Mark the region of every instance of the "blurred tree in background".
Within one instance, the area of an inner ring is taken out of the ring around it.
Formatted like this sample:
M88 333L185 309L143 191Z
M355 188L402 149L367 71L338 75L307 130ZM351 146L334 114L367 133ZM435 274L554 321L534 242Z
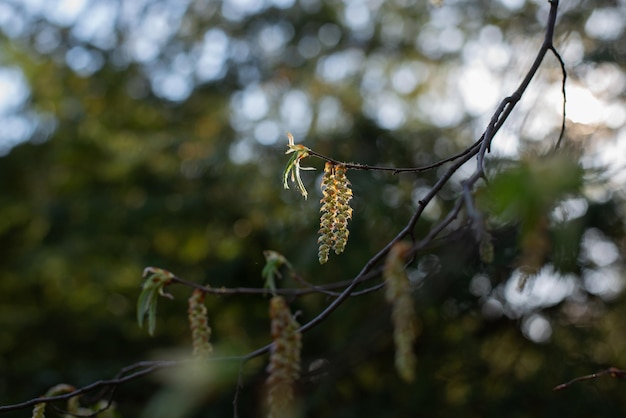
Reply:
M262 287L263 250L279 250L308 281L319 285L352 278L403 226L445 168L417 174L350 171L354 213L346 252L320 267L317 258L321 161L306 160L318 170L302 174L312 198L305 202L295 191L282 191L280 175L286 161L286 132L292 132L299 143L337 160L392 167L414 167L440 160L463 150L479 138L499 101L516 90L543 39L549 4L540 0L444 1L441 6L413 0L186 0L0 0L0 405L34 398L61 381L80 386L115 375L120 368L141 360L176 358L191 340L185 312L189 288L171 287L175 301L160 300L155 337L137 327L134 310L144 266L160 266L190 281L217 287ZM351 298L320 326L303 336L303 376L296 389L305 417L453 416L486 417L620 416L626 413L624 383L606 377L553 393L556 384L612 366L625 367L624 294L626 146L625 1L570 0L560 6L555 42L568 70L565 154L579 163L585 174L539 158L555 145L561 125L561 67L549 56L510 119L497 135L486 163L489 186L481 185L476 200L490 216L494 246L494 263L481 262L473 234L466 228L432 244L408 267L419 324L416 380L409 385L399 380L393 366L393 330L382 291ZM216 354L243 355L269 342L268 296L206 296ZM146 377L119 387L114 398L121 416L133 418L175 399L174 382ZM183 416L232 415L237 372L231 370L223 380L211 381ZM473 158L427 207L414 232L420 238L451 209L476 164ZM240 416L259 416L267 357L247 363L238 402ZM306 323L330 302L327 295L298 297L292 307ZM520 260L538 253L538 275L520 289ZM285 278L278 286L295 286Z

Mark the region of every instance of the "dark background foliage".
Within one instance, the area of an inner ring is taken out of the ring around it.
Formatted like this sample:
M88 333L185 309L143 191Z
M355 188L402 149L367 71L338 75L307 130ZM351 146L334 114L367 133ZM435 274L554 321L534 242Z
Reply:
M160 300L155 337L137 327L134 310L144 266L161 266L186 279L215 287L262 287L263 249L281 251L307 280L317 284L349 279L405 225L418 201L442 173L398 174L348 171L354 193L350 240L345 253L321 267L317 262L318 190L322 161L304 160L318 171L302 173L311 196L304 202L295 190L282 190L280 175L286 161L286 132L293 132L298 142L338 160L398 167L424 165L463 150L479 137L498 101L515 90L543 37L548 3L537 1L444 1L440 8L423 1L119 1L47 2L0 0L1 51L5 96L15 97L0 111L0 397L2 406L33 398L60 381L80 386L114 375L121 367L145 359L174 358L190 349L185 287L171 288L175 301ZM392 331L388 308L380 292L351 298L323 324L304 336L303 366L324 364L305 374L297 389L305 416L607 417L625 414L624 383L607 377L552 393L554 385L612 366L625 367L624 230L624 138L625 3L570 1L562 3L555 41L568 67L570 94L565 142L585 170L583 181L547 208L530 204L528 209L551 217L547 239L552 243L542 274L518 293L518 261L523 257L517 220L493 212L494 264L481 263L472 233L465 230L433 243L410 267L420 325L417 380L412 384L401 383L394 370ZM560 125L560 67L549 59L506 127L495 139L487 170L491 178L519 163L528 168L499 181L503 192L483 192L493 204L513 189L520 202L541 194L544 177L533 178L533 162L555 143ZM225 355L242 355L270 341L266 296L206 297L216 351ZM168 392L168 380L150 377L122 386L115 395L120 415L132 418ZM236 377L214 382L190 414L231 416ZM239 402L240 416L259 416L266 357L249 362ZM473 168L473 160L431 204L415 230L422 237L460 194L460 182ZM304 323L330 302L325 295L311 295L292 302Z

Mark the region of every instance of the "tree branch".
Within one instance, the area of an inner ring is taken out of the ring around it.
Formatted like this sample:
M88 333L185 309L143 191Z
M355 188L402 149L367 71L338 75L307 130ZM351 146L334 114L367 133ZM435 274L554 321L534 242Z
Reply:
M608 375L614 378L626 378L626 370L618 369L614 367L607 368L608 369L595 373L588 375L575 378L566 383L560 384L553 388L554 391L562 390L567 388L573 384L582 381L595 379L603 376Z
M342 162L331 158L312 150L307 151L310 155L337 165L343 165L348 169L370 171L381 171L392 172L393 174L408 173L416 173L425 172L441 166L449 162L451 162L463 157L473 152L475 148L479 146L480 140L471 146L460 152L452 156L430 164L418 167L401 168L397 168L381 166L374 166L362 164L350 163Z
M490 148L493 138L508 118L514 108L521 98L540 67L548 51L553 51L559 60L564 72L564 64L553 44L554 31L556 23L559 0L547 0L550 4L550 8L546 31L543 42L539 50L531 67L515 92L510 96L502 100L483 135L483 140L478 157L478 163L477 172L480 173L478 177L482 176L484 172L484 157L486 153ZM564 78L563 84L566 82Z
M563 72L563 94L565 107L565 85L566 73L563 61L553 45L554 30L557 16L558 0L549 0L550 10L544 41L532 65L516 91L510 96L502 100L481 137L476 142L460 153L429 165L413 168L396 168L372 166L340 162L312 151L308 154L336 164L342 164L351 169L366 170L389 171L395 174L405 172L422 172L439 167L447 163L454 162L438 180L420 202L404 228L377 253L368 260L357 275L352 280L325 285L294 289L276 289L277 294L300 296L315 293L322 293L336 297L324 310L300 328L301 333L307 332L321 323L351 296L378 290L382 287L382 283L359 292L355 289L363 282L380 276L381 269L376 267L384 258L394 244L409 236L413 238L414 230L426 207L443 188L457 171L473 157L477 155L477 167L474 173L463 182L464 192L444 218L436 224L424 238L414 243L411 251L407 258L411 258L427 246L457 218L464 204L475 223L477 216L472 204L470 193L477 181L484 176L484 160L493 139L523 95L540 66L547 52L552 51L559 61ZM39 403L48 403L64 400L99 389L114 389L127 382L138 379L162 369L181 365L187 361L167 361L139 362L122 369L114 379L98 381L69 393L57 396L35 398L21 403L0 407L0 413L31 407ZM175 276L173 282L199 289L207 293L224 295L243 294L268 294L267 289L247 288L211 288L187 281ZM241 356L210 358L206 361L240 361L241 367L249 360L267 353L273 345L269 344ZM560 390L578 381L591 379L607 374L616 377L624 377L626 373L613 367L602 372L578 378L556 387L555 390ZM241 369L234 400L236 413L236 404L241 384ZM557 148L563 136L565 124L565 114L563 114L561 134L557 143ZM331 292L338 289L343 289L337 292Z

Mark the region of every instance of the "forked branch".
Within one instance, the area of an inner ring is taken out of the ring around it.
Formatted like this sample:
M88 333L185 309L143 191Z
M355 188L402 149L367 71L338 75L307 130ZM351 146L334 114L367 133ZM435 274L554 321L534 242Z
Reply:
M554 32L557 18L558 0L549 0L550 8L544 40L533 63L515 92L501 101L480 138L462 152L437 162L422 167L402 168L371 166L341 162L296 144L291 139L289 152L293 153L290 169L284 172L285 184L291 173L302 193L307 196L299 176L300 161L309 155L347 169L391 172L395 174L406 172L418 173L440 167L446 164L452 163L423 198L402 230L379 251L368 260L357 275L349 280L321 286L309 285L303 281L298 282L305 287L289 289L274 289L277 295L301 296L308 294L321 293L335 298L316 316L296 331L303 334L320 324L350 297L381 289L384 283L378 283L363 290L357 290L358 286L367 281L379 278L382 272L382 261L395 244L409 237L413 244L402 253L406 261L413 259L417 253L433 242L461 213L461 209L465 206L470 219L475 223L479 221L477 213L473 208L471 194L477 181L484 176L484 161L494 137L506 121L540 67L547 52L551 51L560 63L563 76L563 120L557 146L561 143L565 126L565 87L566 73L564 63L553 44ZM142 378L158 370L182 365L186 361L157 361L153 362L140 362L122 369L114 379L101 380L62 395L36 398L13 405L0 406L0 413L32 407L37 404L67 400L75 396L100 390L105 392L111 397L113 392L124 383ZM463 194L443 219L433 226L429 233L420 239L414 237L416 225L428 205L440 192L456 172L474 156L477 156L477 167L474 173L464 181ZM246 288L210 288L173 276L167 285L178 284L198 289L207 294L233 295L238 294L268 294L268 289ZM251 359L268 353L274 345L268 344L244 355L229 357L212 357L206 361L236 361L242 364ZM624 377L625 371L611 368L602 372L578 378L556 387L555 390L563 389L578 381L592 379L604 375ZM237 411L236 402L241 385L241 380L237 385L235 401L235 412Z

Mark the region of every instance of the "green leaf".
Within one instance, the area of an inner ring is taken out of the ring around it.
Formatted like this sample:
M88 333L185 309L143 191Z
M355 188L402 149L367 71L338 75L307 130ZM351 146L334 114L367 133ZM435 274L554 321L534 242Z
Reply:
M262 271L262 276L265 280L265 284L264 287L269 289L274 293L276 289L276 277L283 278L279 270L281 266L285 265L292 271L292 266L285 257L281 254L275 251L267 250L263 252L266 262L266 263Z
M145 281L138 299L137 308L137 320L140 327L143 327L146 315L148 320L148 331L149 335L153 335L156 325L156 316L158 295L173 299L172 295L164 292L164 287L172 282L175 276L169 271L153 267L149 267L144 270L143 277L148 276Z
M296 183L298 189L305 199L308 197L308 193L301 179L300 170L316 170L312 167L301 167L300 164L301 160L309 156L310 149L300 144L294 144L294 140L292 135L288 133L289 142L288 149L285 154L293 153L283 172L283 185L285 189L289 189L288 180L290 176L292 182Z
M285 189L289 189L289 185L288 183L290 172L294 169L297 162L300 156L296 153L292 155L287 163L283 172L283 186Z

